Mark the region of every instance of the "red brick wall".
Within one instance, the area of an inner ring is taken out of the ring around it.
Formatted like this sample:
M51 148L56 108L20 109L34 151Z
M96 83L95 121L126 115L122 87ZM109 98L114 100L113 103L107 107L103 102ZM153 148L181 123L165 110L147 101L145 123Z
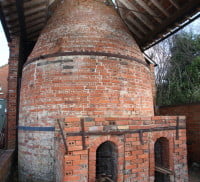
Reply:
M129 56L140 59L145 62L143 58L142 54L139 48L128 29L123 23L117 14L113 7L106 6L103 0L67 0L59 6L52 17L48 22L45 28L42 32L38 42L37 42L33 51L29 58L29 62L32 58L36 58L44 55L57 53L62 52L99 52L110 53Z
M16 145L17 135L16 136L17 112L17 85L18 81L17 79L18 71L19 51L19 38L15 37L13 37L12 40L13 41L9 43L10 53L8 64L9 64L8 79L8 86L7 105L7 148L10 149L15 149Z
M187 134L187 142L188 154L188 158L189 162L200 162L200 120L200 104L187 104L189 105L171 106L165 107L161 107L159 110L160 114L165 115L185 115L187 119L186 118Z
M187 157L186 144L186 136L185 129L179 129L179 139L176 139L176 130L161 130L149 132L145 132L145 129L164 127L176 127L176 117L159 117L133 118L84 118L86 136L85 137L85 149L83 143L82 136L69 136L74 132L69 130L73 125L80 126L81 119L76 117L67 117L65 120L65 130L68 134L66 139L68 147L68 155L65 155L65 175L64 182L82 181L95 182L96 175L96 150L101 144L107 141L111 141L117 146L118 160L117 167L118 165L118 176L117 181L130 181L145 182L147 181L154 182L155 165L154 146L156 141L161 137L165 137L169 142L169 169L175 172L171 177L171 181L180 181L187 182L187 162L186 155ZM138 133L127 133L141 128L144 132L142 135L143 144ZM186 123L183 116L180 121L180 127L184 127ZM110 133L119 131L125 133L116 135ZM79 127L78 132L83 131ZM109 131L107 135L105 131ZM99 132L103 134L95 134ZM113 125L110 123L116 123Z
M118 181L130 182L134 180L138 182L154 181L154 145L156 140L161 137L166 137L170 142L170 169L175 171L176 181L187 181L187 172L186 157L184 121L180 133L180 140L175 140L176 117L158 117L154 118L152 86L152 72L149 65L145 61L141 52L131 34L121 20L114 8L106 5L103 0L98 1L92 0L65 0L60 5L42 32L30 56L23 69L20 103L19 128L19 172L21 181L39 181L94 182L96 171L96 150L103 142L110 141L115 144L118 152ZM138 129L144 129L158 128L154 133L149 130L140 134L131 132ZM57 121L61 123L64 134L64 141L59 127ZM90 135L81 136L84 132L94 132ZM55 133L46 129L55 127ZM66 153L63 142L67 144L68 150ZM158 127L168 127L163 130ZM74 134L78 136L69 136Z
M1 66L0 69L0 86L2 89L2 91L0 91L0 98L2 99L6 99L7 95L7 91L8 83L7 81L8 77L8 65L3 65L5 66ZM2 93L4 94L1 94Z

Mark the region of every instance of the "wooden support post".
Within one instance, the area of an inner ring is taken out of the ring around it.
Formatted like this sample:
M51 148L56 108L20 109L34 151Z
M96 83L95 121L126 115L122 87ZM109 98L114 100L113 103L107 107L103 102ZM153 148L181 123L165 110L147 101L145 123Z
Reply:
M63 141L65 149L65 153L68 154L68 147L66 141L65 134L64 136L63 128L62 127L59 119L57 119L57 121L61 134Z
M87 147L86 148L85 135L85 129L84 124L84 120L82 117L81 121L81 125L82 135L82 141L83 149L84 151Z

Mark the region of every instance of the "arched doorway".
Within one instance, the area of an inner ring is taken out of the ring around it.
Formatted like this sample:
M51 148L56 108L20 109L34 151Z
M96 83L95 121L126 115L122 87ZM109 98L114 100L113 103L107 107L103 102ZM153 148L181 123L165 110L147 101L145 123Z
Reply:
M115 181L117 180L117 150L115 144L109 141L103 143L97 148L96 155L96 178L98 179L102 177L103 176L107 177Z
M155 161L155 182L170 182L170 177L171 171L169 169L169 142L167 138L161 137L156 142L154 147Z

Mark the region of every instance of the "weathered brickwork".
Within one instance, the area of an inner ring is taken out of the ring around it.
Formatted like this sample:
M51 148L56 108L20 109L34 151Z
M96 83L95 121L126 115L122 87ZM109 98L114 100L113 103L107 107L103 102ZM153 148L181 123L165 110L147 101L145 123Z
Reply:
M68 126L75 125L81 125L81 118L69 117L65 119L65 128L68 132L67 138L66 138L68 146L68 155L65 155L65 182L79 181L83 182L87 181L91 182L95 182L96 176L96 152L98 147L103 143L107 141L113 142L117 147L118 162L117 163L118 168L117 181L132 182L141 182L154 181L155 167L154 147L156 140L162 137L166 138L169 142L169 169L175 172L170 177L171 181L188 182L187 173L187 167L186 136L185 129L180 129L178 133L174 130L163 130L161 129L157 131L146 131L150 129L162 127L176 127L176 117L161 117L154 117L138 118L134 117L130 118L84 118L85 142L85 148L83 144L83 139L81 135L77 136L69 136L74 134L73 128ZM184 127L185 123L184 117L181 118L179 127ZM139 133L134 133L137 129L141 129L143 132L141 138ZM75 132L83 131L80 129Z
M122 116L139 116L143 115L148 116L153 116L151 82L148 81L151 79L149 68L136 62L118 58L99 56L61 56L59 57L46 59L35 62L26 66L23 71L22 90L21 95L24 100L21 104L23 110L28 111L29 119L31 119L30 112L34 118L34 113L41 113L41 116L49 110L50 110L49 115L54 116L59 114L57 112L59 108L64 115L87 116L104 116L109 117ZM24 124L26 117L24 114L20 124ZM46 120L45 123L38 121L38 122L44 125L48 124Z
M144 62L144 60L140 50L128 29L123 23L116 11L111 7L105 5L103 0L95 1L97 0L67 0L60 4L52 17L49 21L42 33L29 59L29 60L49 54L59 53L64 52L96 52L111 53L126 56L128 56L140 59Z
M0 89L1 87L0 92L0 99L6 99L7 95L8 85L7 78L8 80L8 65L3 65L5 66L1 66L0 69Z
M8 62L9 66L8 77L8 85L7 104L7 148L10 149L15 149L16 145L16 139L17 135L16 134L17 114L17 85L18 81L17 77L18 75L18 71L19 51L19 38L17 37L13 37L11 42L9 44L10 54Z
M19 141L18 146L19 144L18 153L19 153L18 158L19 158L18 163L19 167L21 170L19 171L20 181L30 181L30 179L34 179L34 180L39 182L48 181L55 181L54 162L54 132L46 132L38 131L40 132L32 131L19 131L19 134L18 139ZM29 171L29 173L26 172Z
M159 110L160 114L167 115L185 115L187 119L186 121L187 131L187 143L188 155L188 159L189 163L196 162L200 162L200 120L200 104L187 104L189 105L171 106L165 107L161 107Z
M19 132L19 173L22 181L43 182L63 181L68 182L95 182L97 175L96 169L102 170L100 166L96 165L97 158L96 154L99 146L106 143L114 147L113 152L117 157L109 165L117 166L115 172L115 181L133 182L154 181L155 166L154 161L154 144L158 138L165 137L170 142L170 170L174 171L176 181L187 182L187 168L186 161L184 119L180 122L180 130L176 130L176 117L154 117L152 86L152 69L145 61L134 39L114 9L106 5L103 0L98 1L90 0L65 0L60 5L42 32L32 52L23 68L23 72L20 99ZM98 155L103 158L99 151Z

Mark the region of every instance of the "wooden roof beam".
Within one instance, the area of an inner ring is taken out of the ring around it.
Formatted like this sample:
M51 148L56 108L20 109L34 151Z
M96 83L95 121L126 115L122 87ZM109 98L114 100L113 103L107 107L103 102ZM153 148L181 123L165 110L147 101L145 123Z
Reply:
M117 0L122 4L129 10L130 10L130 12L134 14L141 22L143 22L144 25L152 30L155 28L153 27L151 22L141 13L139 13L139 10L131 3L127 0Z
M186 19L183 18L183 13L185 18L186 17L191 14L191 11L193 11L193 14L197 13L199 10L199 2L195 0L190 0L190 2L189 4L185 4L180 10L175 12L172 16L167 19L163 21L163 24L153 31L147 36L143 37L143 38L140 43L140 46L143 46L144 49L147 49L153 45L155 45L156 44L150 42L154 42L158 43L159 41L156 35L162 34L166 34L166 27L174 27L172 23L175 22L182 22L186 20ZM193 19L193 20L200 17L198 15L191 19ZM174 33L178 31L182 26L181 26L175 31L172 32ZM184 24L184 26L188 24L190 21L188 23ZM165 36L165 38L167 37L169 36ZM147 45L149 44L150 46ZM153 41L154 40L156 41Z
M32 34L32 32L34 32L38 31L39 33L40 29L41 31L45 24L44 22L43 22L37 25L33 26L27 28L27 32L30 34Z
M41 19L37 19L33 21L27 21L26 26L28 30L29 28L37 25L42 23L46 23L46 18L44 17L39 18Z
M33 8L33 6L36 6L46 4L46 0L34 0L32 1L31 1L24 3L24 7L25 9L29 8Z
M4 15L1 2L0 3L0 19L5 32L6 37L8 42L12 41L11 40L9 29L6 22L5 15Z
M38 37L41 31L40 29L36 29L33 31L28 33L28 40L30 41L31 40L32 42L32 38Z
M173 6L177 8L178 9L180 9L180 7L178 3L177 4L176 0L169 0Z
M7 24L10 26L12 24L16 24L16 20L17 22L18 20L17 14L16 16L12 17L12 19L6 17Z
M38 13L40 11L46 11L46 5L41 5L43 6L39 6L33 9L31 9L27 11L24 12L25 16L29 16L29 15Z
M132 26L130 24L126 23L128 27L131 31L136 37L141 39L143 37L141 33Z
M16 22L12 24L8 24L8 28L10 29L14 28L19 27L19 24L17 20Z
M124 21L124 22L128 27L132 33L133 34L137 37L140 38L143 36L135 29L130 25L129 25L127 21L125 21L127 16L126 14L125 16L124 10L123 12L121 8L119 8L119 12L121 16ZM117 6L118 8L121 4L120 5L118 1L116 1Z
M142 25L138 23L135 19L130 16L130 14L129 14L124 18L134 25L142 32L145 34L147 34L147 32L144 27L140 26Z
M41 23L35 26L31 27L30 26L27 30L27 33L30 34L34 32L42 30L43 26L44 28L45 23L43 23L45 22Z
M42 5L42 7L46 7L46 1L41 1L43 2L34 3L30 3L29 1L29 6L26 5L26 7L24 3L23 8L27 14L28 11L29 12L33 11L37 8L38 8L40 9ZM15 7L11 8L4 8L4 12L6 17L10 17L8 18L11 19L15 17L17 13L16 4Z
M11 0L9 1L3 0L5 1L1 1L2 8L3 7L5 7L15 4L15 0Z
M141 0L135 0L135 2L143 8L149 13L152 18L155 18L156 21L160 23L162 22L160 18L155 14L157 13L154 13L154 12L146 3Z
M174 172L169 169L163 167L157 166L155 166L155 170L158 172L162 173L163 174L167 174L172 175L173 173Z
M159 0L150 0L154 5L155 6L162 12L165 16L170 17L169 13L164 9L158 1Z
M19 36L20 32L20 29L16 29L11 31L10 30L11 35L15 35Z
M35 41L36 41L40 33L41 32L37 31L29 35L28 36L28 40Z
M7 23L8 22L11 21L15 20L13 21L17 21L18 20L18 16L17 12L13 13L13 12L10 13L13 15L7 16L7 14L5 14L6 18Z
M12 27L11 33L15 33L20 31L20 29L19 24L18 26Z
M16 5L13 6L8 8L5 8L4 6L4 12L6 16L10 16L11 15L14 13L16 13L17 9L16 11Z
M25 20L27 23L31 21L36 21L34 20L40 19L44 17L46 17L46 12L42 11L40 11L36 14L33 14L25 17Z
M21 37L23 40L26 40L27 36L25 21L24 11L24 7L23 6L24 0L17 0L16 2L16 6L18 17L20 27L20 31Z

